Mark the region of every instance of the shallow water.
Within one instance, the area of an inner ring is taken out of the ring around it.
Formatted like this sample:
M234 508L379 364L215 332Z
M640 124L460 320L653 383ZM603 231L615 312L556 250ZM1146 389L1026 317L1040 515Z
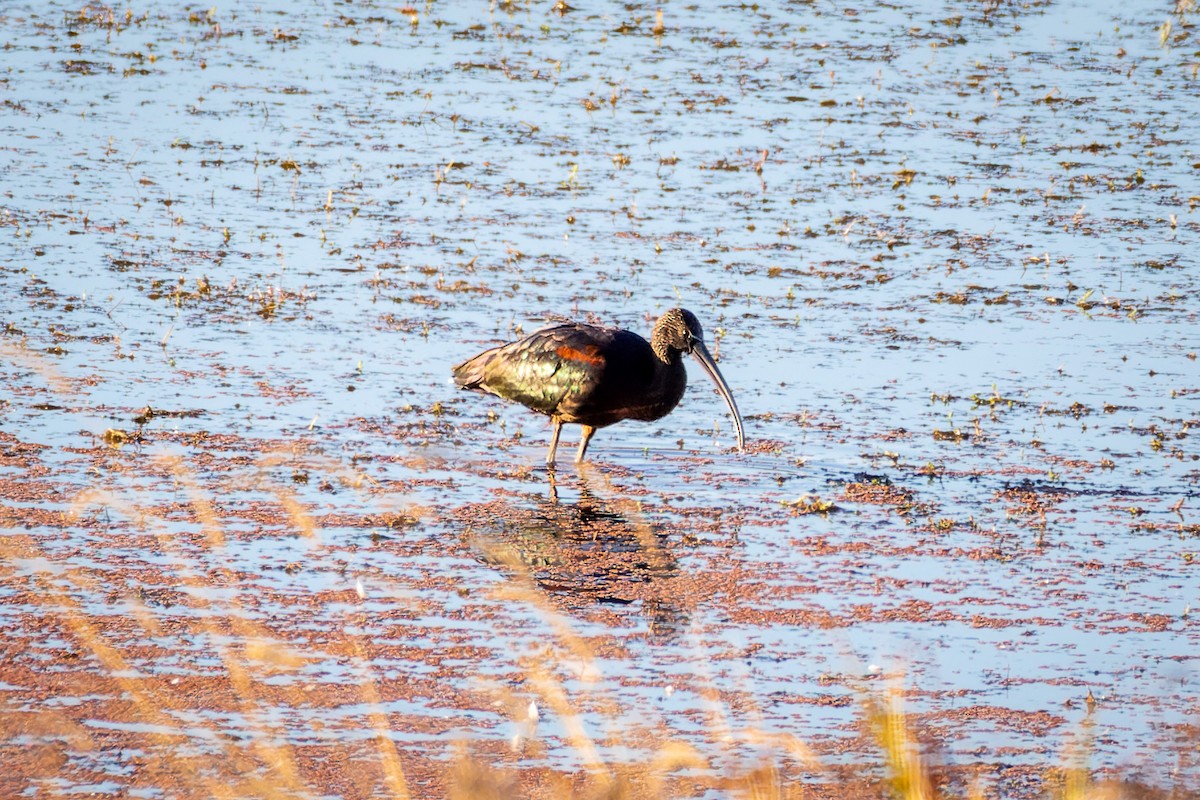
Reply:
M460 8L311 2L215 10L12 5L3 13L0 312L3 317L6 559L0 620L14 643L4 694L15 708L39 709L38 669L78 672L79 629L61 630L40 575L75 596L87 617L123 620L104 633L140 674L208 678L226 673L247 619L300 654L263 680L262 717L185 695L169 715L197 748L205 730L269 731L296 746L371 739L370 709L381 707L395 742L442 757L457 737L504 746L519 727L501 696L539 697L523 675L546 662L595 736L636 724L656 732L606 743L614 760L679 737L717 760L750 747L744 730L788 731L833 761L862 759L859 701L887 675L905 674L910 711L952 763L1008 767L1055 765L1072 737L1090 735L1091 766L1133 768L1152 781L1196 781L1155 755L1194 729L1197 450L1196 279L1196 64L1192 17L1138 5L1070 3L665 8L657 37L654 6ZM451 364L563 315L644 330L673 304L696 312L747 419L748 453L735 454L725 408L698 371L683 405L660 423L607 428L593 441L591 469L559 468L554 497L542 460L549 430L531 413L452 388ZM519 765L580 763L557 714L547 711ZM117 793L141 780L79 756L58 776L67 788ZM349 687L377 679L381 705L339 694L305 705L302 686ZM78 717L97 730L128 726L93 701ZM556 637L558 615L589 644L586 657ZM829 514L797 513L803 496L835 503ZM523 562L537 594L510 593ZM118 446L101 438L110 427L140 438Z

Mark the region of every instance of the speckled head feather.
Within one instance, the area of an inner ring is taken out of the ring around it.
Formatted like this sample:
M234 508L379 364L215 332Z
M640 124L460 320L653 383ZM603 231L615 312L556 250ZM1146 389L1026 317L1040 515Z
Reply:
M651 346L658 358L668 364L682 354L692 354L696 341L703 341L703 331L698 319L690 311L680 308L672 308L663 314L654 326L651 338Z

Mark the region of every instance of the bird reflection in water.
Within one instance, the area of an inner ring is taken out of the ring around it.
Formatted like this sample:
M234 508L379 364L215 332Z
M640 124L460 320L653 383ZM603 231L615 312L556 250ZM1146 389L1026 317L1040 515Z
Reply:
M597 604L640 608L647 621L651 637L670 641L687 626L687 614L670 579L681 575L680 565L667 547L667 536L643 518L633 501L607 500L594 494L581 472L575 502L560 497L559 488L551 473L548 499L538 499L534 508L517 510L499 524L490 544L510 547L537 585L573 613L593 610Z

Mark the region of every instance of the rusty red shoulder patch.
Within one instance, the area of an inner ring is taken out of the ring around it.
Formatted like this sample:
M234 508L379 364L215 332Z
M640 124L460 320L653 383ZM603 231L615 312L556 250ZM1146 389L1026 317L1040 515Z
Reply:
M566 345L561 345L556 350L556 354L562 358L594 365L602 364L604 361L603 357L599 354L599 348L595 345L588 345L582 350L576 349Z

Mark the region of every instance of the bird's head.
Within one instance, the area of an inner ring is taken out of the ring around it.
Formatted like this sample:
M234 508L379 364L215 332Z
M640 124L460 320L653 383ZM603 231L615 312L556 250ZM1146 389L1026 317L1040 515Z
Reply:
M705 345L701 326L695 315L685 309L674 308L669 310L660 317L653 330L651 345L657 356L663 361L669 363L683 354L692 355L701 365L712 380L727 404L734 420L739 450L744 448L744 433L742 420L733 396L714 359Z
M698 320L692 312L679 308L672 308L663 314L654 326L651 343L657 355L664 361L671 361L674 353L692 354L698 343L703 346L703 330Z

